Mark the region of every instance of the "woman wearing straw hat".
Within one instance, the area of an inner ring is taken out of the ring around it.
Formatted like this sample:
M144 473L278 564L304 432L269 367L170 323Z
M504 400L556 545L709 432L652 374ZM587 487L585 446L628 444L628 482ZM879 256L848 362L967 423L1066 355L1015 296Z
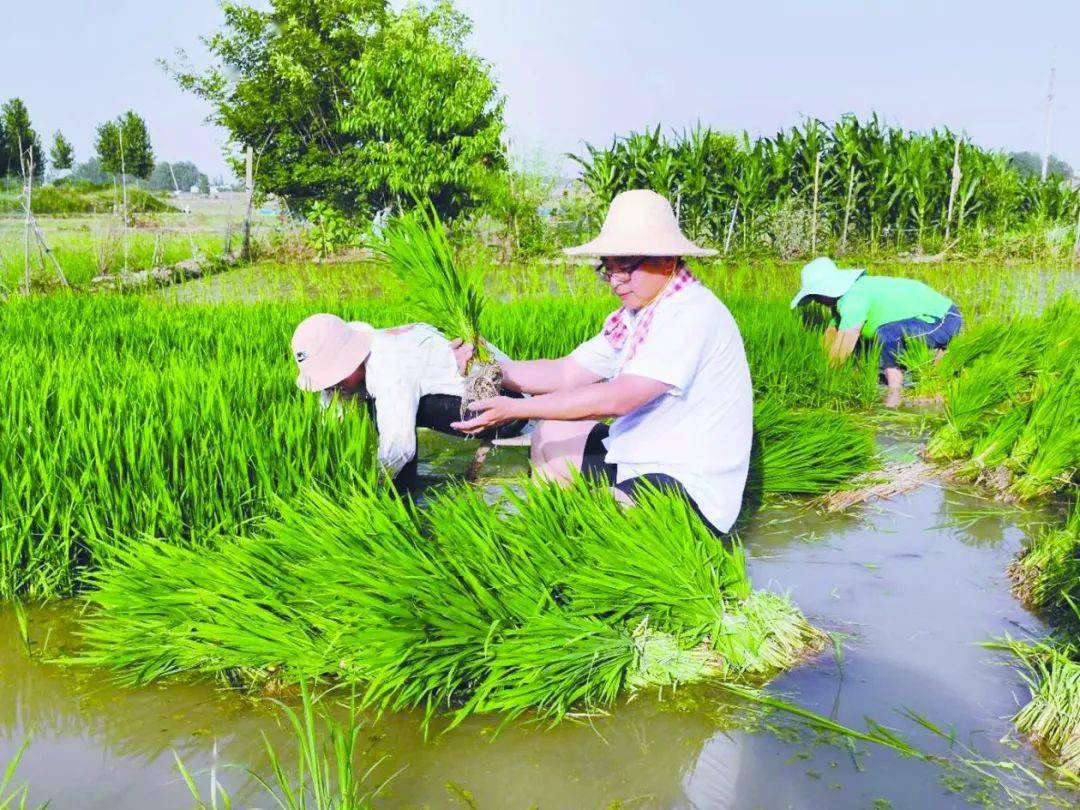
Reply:
M853 352L860 335L881 345L881 365L888 388L886 405L898 405L904 375L899 366L898 357L908 339L921 339L940 356L962 326L962 316L951 300L921 282L910 279L866 275L865 269L841 269L828 257L820 257L802 267L801 288L791 303L792 309L809 301L820 303L832 309L833 322L826 332L826 347L830 357L840 363Z
M535 396L525 400L501 396L473 403L478 417L452 426L470 434L518 419L541 419L531 439L534 475L567 481L575 469L608 483L618 499L633 501L635 488L645 482L680 492L714 533L728 532L738 515L748 470L752 433L752 389L741 336L732 316L718 298L692 275L682 258L716 253L693 244L681 232L667 199L651 191L633 190L615 196L598 238L564 253L602 258L597 271L622 304L607 320L599 334L559 360L501 362L505 388ZM457 348L459 364L466 362L472 348L466 345ZM610 426L598 420L614 418Z
M453 435L464 436L449 425L459 417L464 384L448 340L432 326L420 323L380 330L362 322L348 323L336 315L321 312L306 319L295 329L291 346L299 371L297 386L305 391L320 392L323 407L328 407L336 400L360 399L372 412L378 434L378 456L381 472L399 488L411 486L416 476L418 426ZM480 434L483 439L519 435L527 423L521 419ZM509 360L492 346L493 354L501 360Z

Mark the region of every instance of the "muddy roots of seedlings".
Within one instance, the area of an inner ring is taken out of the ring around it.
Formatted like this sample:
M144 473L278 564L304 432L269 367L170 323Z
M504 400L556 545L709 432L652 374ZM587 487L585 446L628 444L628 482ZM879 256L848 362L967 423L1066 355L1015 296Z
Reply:
M471 407L474 402L495 397L501 394L503 377L500 365L496 362L483 362L475 361L470 364L464 382L464 392L461 400L460 415L463 421L474 418L475 414Z

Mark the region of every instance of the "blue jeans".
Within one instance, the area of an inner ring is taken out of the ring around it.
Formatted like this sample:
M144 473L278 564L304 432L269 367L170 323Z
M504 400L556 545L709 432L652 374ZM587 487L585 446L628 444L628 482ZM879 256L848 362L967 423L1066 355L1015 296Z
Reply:
M887 323L878 328L876 335L877 341L882 345L881 364L882 369L898 367L896 357L904 348L906 338L922 338L931 349L944 349L960 330L962 325L962 317L957 307L951 306L944 317L927 322L917 319L908 319Z

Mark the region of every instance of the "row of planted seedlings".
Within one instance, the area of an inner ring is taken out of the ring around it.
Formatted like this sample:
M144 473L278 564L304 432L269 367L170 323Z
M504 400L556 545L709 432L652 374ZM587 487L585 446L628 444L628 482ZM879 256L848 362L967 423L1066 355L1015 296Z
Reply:
M802 658L821 638L785 599L749 590L741 549L711 540L678 502L659 496L626 513L613 506L607 495L582 486L567 491L528 487L524 496L505 493L496 512L471 488L453 488L421 510L371 486L370 431L360 412L341 421L325 418L311 398L296 392L287 345L292 326L312 310L301 305L175 307L140 299L102 296L9 302L0 312L0 379L13 396L2 416L7 441L0 456L0 563L5 596L52 597L87 588L86 661L124 671L135 681L182 673L215 674L256 685L317 675L364 682L369 701L387 706L451 707L455 711L520 710L532 706L557 716L572 707L608 703L622 687L705 677L759 679ZM755 454L747 503L778 494L815 494L839 485L874 464L870 432L834 406L856 407L867 392L812 360L802 364L801 382L766 387L784 378L775 364L793 362L751 338L757 328L800 352L809 346L800 320L782 307L742 301L752 365L759 381ZM596 330L604 310L572 300L541 299L489 308L490 333L521 357L561 353ZM407 303L384 300L347 303L345 313L384 325L412 320ZM830 409L795 410L792 399L814 388L836 393ZM823 470L818 462L827 446L832 462Z
M917 393L943 399L943 423L930 437L925 451L932 458L949 464L954 475L989 486L1009 501L1041 498L1072 505L1067 519L1032 539L1009 569L1015 595L1031 608L1047 616L1056 631L1047 640L1035 642L1005 639L993 644L1012 652L1023 670L1031 697L1014 718L1017 728L1054 757L1070 774L1080 774L1080 595L1080 514L1076 506L1080 460L1080 304L1068 295L1037 315L1019 316L1007 322L987 323L965 331L938 364L915 346L907 359L915 369Z

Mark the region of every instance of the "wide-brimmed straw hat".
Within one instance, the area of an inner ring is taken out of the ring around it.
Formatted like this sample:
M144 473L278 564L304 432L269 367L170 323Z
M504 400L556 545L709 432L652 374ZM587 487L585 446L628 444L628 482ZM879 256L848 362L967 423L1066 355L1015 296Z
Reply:
M829 257L819 257L803 266L801 273L801 288L792 301L791 308L796 308L808 295L819 295L831 298L839 298L849 291L859 277L866 273L865 269L854 268L850 269L840 269Z
M682 233L670 204L666 198L650 190L632 190L618 194L612 201L599 236L585 244L565 249L565 255L596 256L643 256L662 257L709 256L717 254L716 250L697 246Z
M297 326L292 337L292 351L300 372L295 384L300 388L309 391L321 391L335 385L350 376L367 358L370 353L375 330L370 325L358 322L350 324L334 314L321 313L310 316Z

